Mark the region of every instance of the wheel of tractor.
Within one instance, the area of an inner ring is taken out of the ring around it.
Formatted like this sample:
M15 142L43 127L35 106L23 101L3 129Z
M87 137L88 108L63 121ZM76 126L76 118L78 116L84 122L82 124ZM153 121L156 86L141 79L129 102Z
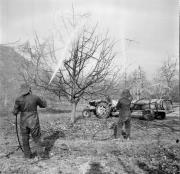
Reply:
M161 120L165 119L166 117L166 113L164 112L156 112L155 117L156 119Z
M87 109L84 109L82 112L83 117L88 118L91 116L91 112Z
M101 102L97 104L96 109L96 116L99 118L107 118L108 117L110 113L110 109L109 105L105 102Z
M144 119L150 121L154 120L154 118L152 114L146 114L142 117L144 117Z
M154 120L154 112L150 110L147 110L143 112L143 118L146 120L150 121Z

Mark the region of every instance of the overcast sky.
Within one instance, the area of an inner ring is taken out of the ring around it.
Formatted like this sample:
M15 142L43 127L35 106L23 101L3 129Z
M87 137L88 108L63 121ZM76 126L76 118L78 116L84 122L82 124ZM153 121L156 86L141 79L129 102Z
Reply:
M132 70L140 64L147 73L148 77L151 77L162 62L168 55L173 57L178 58L179 38L179 17L178 0L73 0L75 1L69 0L0 0L1 15L0 16L0 43L4 43L13 42L18 40L21 42L32 38L34 32L37 32L40 36L44 38L50 34L53 31L57 24L57 16L60 14L65 14L71 11L73 5L77 13L87 13L91 14L91 22L95 24L98 22L100 28L104 31L108 30L113 39L120 40L115 48L118 50L117 59L119 63L123 61L122 46L121 40L126 38L134 40L134 42L125 41L125 55L128 60L129 69Z

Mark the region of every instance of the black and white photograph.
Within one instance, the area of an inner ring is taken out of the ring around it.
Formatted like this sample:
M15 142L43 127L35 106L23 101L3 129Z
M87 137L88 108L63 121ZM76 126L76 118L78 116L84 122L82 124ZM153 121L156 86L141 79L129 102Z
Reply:
M0 174L180 174L180 102L179 61L179 20L180 0L174 0L0 0Z

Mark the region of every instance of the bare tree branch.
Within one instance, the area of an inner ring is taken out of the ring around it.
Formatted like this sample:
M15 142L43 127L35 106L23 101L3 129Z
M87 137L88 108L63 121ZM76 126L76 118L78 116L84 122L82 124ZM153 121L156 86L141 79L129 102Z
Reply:
M21 53L22 51L29 61L25 61L20 74L21 74L23 80L33 84L39 88L53 93L59 97L63 96L70 102L76 106L80 99L89 95L96 95L101 94L109 89L110 89L116 76L112 73L111 68L112 61L116 55L113 52L113 48L115 43L109 39L107 34L101 37L96 33L97 25L90 30L84 27L81 32L73 42L69 49L71 54L67 54L63 61L62 67L58 71L56 75L51 84L49 84L50 79L53 72L52 64L58 61L54 44L54 40L44 42L40 42L37 34L35 34L34 45L30 45L29 41L21 47ZM73 22L69 24L74 26L76 21L74 11L73 12Z

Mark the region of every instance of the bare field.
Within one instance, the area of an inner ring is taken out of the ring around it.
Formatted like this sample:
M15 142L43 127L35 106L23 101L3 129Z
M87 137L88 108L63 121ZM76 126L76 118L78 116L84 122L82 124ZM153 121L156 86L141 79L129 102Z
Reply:
M8 156L4 156L8 153L15 150L18 144L15 132L14 117L10 114L1 116L0 119L0 132L1 136L0 141L0 173L24 173L31 174L35 173L60 174L123 174L129 173L132 174L176 174L180 173L180 129L179 108L176 108L175 112L168 114L167 119L163 120L149 121L145 121L132 118L132 130L131 139L127 141L122 139L113 140L113 130L109 128L111 124L117 120L117 118L110 118L106 120L101 120L93 116L90 118L84 119L81 115L82 105L78 109L77 116L78 118L73 127L70 123L70 106L61 106L54 109L42 110L39 115L43 137L49 144L47 152L50 158L46 160L41 160L35 159L29 160L25 160L21 151L19 150ZM32 149L34 150L33 142L31 142Z

